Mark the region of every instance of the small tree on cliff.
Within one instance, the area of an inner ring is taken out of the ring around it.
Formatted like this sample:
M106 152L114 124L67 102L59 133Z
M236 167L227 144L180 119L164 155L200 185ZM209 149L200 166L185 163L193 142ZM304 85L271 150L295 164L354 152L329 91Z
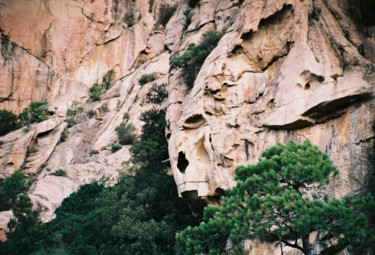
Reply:
M222 254L230 250L236 254L243 254L243 241L247 239L256 239L278 242L282 250L284 246L292 247L306 254L312 254L312 246L309 241L312 231L317 233L316 242L321 245L320 254L333 254L347 247L367 249L374 245L375 237L373 229L369 229L365 213L374 208L374 202L372 196L368 195L362 198L355 198L347 196L341 199L330 199L327 195L323 195L323 191L332 176L337 175L338 171L326 155L308 141L301 145L290 141L285 145L279 143L263 152L258 164L238 167L236 173L237 186L227 191L223 198L221 207L209 206L204 211L205 222L196 227L189 227L175 236L179 245L185 249L183 254L195 254L199 253Z

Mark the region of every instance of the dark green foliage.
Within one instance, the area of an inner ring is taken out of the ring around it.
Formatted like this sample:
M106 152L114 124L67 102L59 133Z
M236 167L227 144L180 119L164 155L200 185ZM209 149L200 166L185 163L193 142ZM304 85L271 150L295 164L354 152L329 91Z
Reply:
M360 0L360 9L363 22L365 26L371 26L375 25L375 14L374 16L375 10L375 0Z
M178 198L173 177L167 174L168 163L161 162L168 157L167 143L164 136L165 124L165 112L154 109L142 115L142 119L145 123L140 141L132 147L133 155L132 162L134 166L132 174L122 176L116 185L108 187L95 183L81 186L79 190L63 201L62 205L56 211L56 218L46 224L34 224L25 232L25 236L19 232L15 235L9 235L8 241L0 244L0 254L75 254L79 255L90 254L136 255L155 254L172 255L176 254L174 249L175 243L174 237L176 232L181 230L190 224L196 223L184 201ZM20 245L22 248L25 239L34 241L23 252L16 249L14 253L10 248ZM24 214L29 215L31 211Z
M51 174L52 175L56 176L60 176L65 177L66 175L66 171L62 169L58 169L58 170Z
M89 93L90 91L90 97L92 101L100 101L101 96L103 89L103 87L97 83L96 83L90 88Z
M149 92L147 93L145 98L143 101L143 103L150 103L160 105L168 96L168 92L166 89L166 84L157 85L156 82L151 88Z
M77 124L76 119L75 121L74 117L70 117L70 118L65 119L65 123L66 121L68 125L68 128L72 127Z
M200 0L188 0L188 3L189 7L194 8L195 8L197 4L198 4Z
M6 134L19 128L18 119L17 115L9 111L5 110L0 110L0 136L2 136Z
M35 101L31 102L30 106L24 109L22 113L18 116L20 122L22 127L23 126L28 125L32 123L38 123L47 120L49 117L48 106L48 102L46 101Z
M143 85L147 83L155 80L156 79L156 75L154 74L143 74L139 79L139 81L138 79L140 85Z
M91 110L88 111L87 114L89 118L91 118L95 116L96 115L96 111L95 111L91 109Z
M26 177L20 172L22 171L15 171L12 175L6 178L5 179L3 183L1 183L0 204L0 211L7 210L11 208L19 194L20 194L27 191L28 187Z
M184 248L185 254L198 254L202 253L219 254L224 253L228 238L230 238L235 254L242 254L243 250L242 243L245 239L273 240L279 242L279 245L289 246L299 250L305 254L311 254L311 248L308 241L311 233L318 231L318 242L322 248L321 254L336 254L349 245L353 249L360 247L364 249L374 245L375 238L374 229L369 229L365 213L375 209L375 205L372 196L368 195L361 198L355 198L347 196L341 199L331 199L322 193L331 177L338 173L326 154L322 153L317 147L306 141L301 145L290 141L285 145L279 143L263 152L262 156L257 165L241 166L236 169L236 176L237 186L227 191L223 198L221 207L209 206L204 210L205 221L197 227L186 229L176 236L179 246ZM302 240L303 245L295 241Z
M68 137L67 131L66 133L65 131L61 133L59 142L61 142L59 143L65 142Z
M21 255L25 254L30 254L35 248L35 242L36 238L40 237L41 231L40 227L41 223L39 216L39 211L32 209L32 204L29 198L26 194L20 194L16 201L13 209L13 213L15 218L10 220L8 224L8 228L12 231L7 233L7 237L8 241L4 243L0 243L0 254Z
M111 82L115 76L115 71L112 69L110 69L102 79L102 82L106 89L107 89L111 86Z
M126 12L125 15L125 20L128 25L128 26L132 26L134 23L134 12L130 11L128 12Z
M174 6L170 6L166 12L163 18L162 23L164 27L168 22L172 16L173 16L177 9L177 5L172 5Z
M113 143L111 145L111 152L114 153L122 148L121 144Z
M135 143L136 139L134 132L136 129L132 123L121 123L120 125L115 128L115 130L118 134L119 138L119 143L123 145L130 145Z
M199 71L204 62L207 57L217 45L222 35L222 34L214 31L210 31L205 33L200 44L196 46L194 44L190 44L186 52L182 56L173 58L170 62L172 68L183 68L183 73L184 81L189 89L190 89L194 86L194 82Z
M191 22L192 16L192 12L191 14L192 9L191 8L187 8L189 9L186 9L183 13L185 17L185 20L183 26L183 31L187 31L186 30L190 24Z

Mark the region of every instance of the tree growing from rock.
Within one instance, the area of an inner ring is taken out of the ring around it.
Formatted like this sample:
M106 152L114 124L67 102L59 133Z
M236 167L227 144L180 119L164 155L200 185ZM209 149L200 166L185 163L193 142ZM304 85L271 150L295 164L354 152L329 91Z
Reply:
M264 241L275 241L279 244L283 255L283 247L288 246L296 249L307 255L312 254L313 248L320 249L319 254L334 254L347 248L363 252L367 249L373 248L375 237L374 230L369 228L366 213L374 209L374 203L373 198L370 194L361 198L346 196L341 199L331 198L324 194L324 190L332 177L338 174L338 170L334 166L326 154L321 152L317 147L306 141L301 145L289 140L285 145L279 143L263 152L260 161L255 165L241 166L236 169L236 187L226 191L226 195L222 199L222 207L208 206L203 213L205 221L196 227L189 227L176 235L177 242L183 249L183 254L222 254L229 251L238 254L243 254L243 244L246 239L256 239ZM315 243L309 243L313 232L317 233Z

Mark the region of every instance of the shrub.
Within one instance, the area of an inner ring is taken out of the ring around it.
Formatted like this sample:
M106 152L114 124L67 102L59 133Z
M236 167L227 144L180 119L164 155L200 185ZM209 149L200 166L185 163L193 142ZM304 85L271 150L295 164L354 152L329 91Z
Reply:
M103 87L97 83L96 83L90 88L89 93L90 91L90 97L92 101L100 101L101 96L103 89Z
M156 79L156 75L154 74L143 74L139 79L139 81L138 79L140 85L143 85L147 83L155 80Z
M0 110L0 136L2 136L6 134L19 128L18 119L17 115L9 111L5 110Z
M96 111L95 111L92 109L88 111L87 114L89 118L91 118L95 116L96 116Z
M61 169L58 169L58 170L51 174L51 175L58 176L63 176L63 177L67 175L65 170Z
M110 69L102 79L103 84L107 90L111 85L111 82L113 79L115 75L115 71L112 69Z
M91 149L91 155L98 154L99 154L99 151L93 149L92 151Z
M112 143L111 146L111 152L114 153L122 148L122 146L121 145L116 143Z
M21 114L18 117L22 126L28 125L32 123L38 123L47 120L49 117L48 106L48 102L46 101L32 101L29 107L25 108Z
M125 15L125 20L128 25L128 26L132 26L134 22L134 12L130 11L128 12L126 12Z
M132 123L126 124L128 123L122 123L114 129L117 131L119 138L119 143L123 145L127 145L134 144L136 140L136 135L135 137L134 131L136 130L133 124Z
M183 26L183 31L187 31L186 30L190 24L191 22L192 16L191 12L192 10L193 9L189 8L187 9L186 9L183 13L185 17L185 20Z
M130 115L129 112L125 112L123 118L126 122L127 121L130 119Z
M155 84L151 87L150 91L146 94L146 96L143 101L143 103L161 104L168 96L168 93L166 89L166 84L162 83L164 84L159 85Z
M190 44L186 52L182 56L173 58L170 62L172 68L183 68L183 75L184 81L189 89L190 89L194 86L194 82L198 73L206 58L217 45L222 35L222 34L215 31L209 31L203 35L202 42L198 45Z
M27 191L26 178L22 173L21 171L17 170L10 176L5 179L4 184L4 190L8 198L12 200L14 202L18 195L23 192Z
M77 113L76 112L74 109L70 108L67 110L67 115L69 116L73 116Z
M163 25L165 26L168 22L172 16L173 16L177 9L177 5L176 4L174 5L169 7L164 16L162 22Z
M75 121L74 117L69 118L65 119L65 122L67 122L69 128L72 127L77 124L76 119Z
M65 131L61 133L59 141L60 143L65 142L68 137L67 131L66 133Z

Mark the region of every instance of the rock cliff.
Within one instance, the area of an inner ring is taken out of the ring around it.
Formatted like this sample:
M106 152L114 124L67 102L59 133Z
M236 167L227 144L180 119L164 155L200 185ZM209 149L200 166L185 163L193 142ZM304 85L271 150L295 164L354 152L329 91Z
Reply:
M347 194L362 194L367 188L369 172L368 154L374 139L371 126L374 121L375 51L375 29L362 22L358 4L348 0L202 0L192 9L185 0L139 0L129 1L95 0L42 0L38 1L16 0L0 0L1 53L0 58L0 108L19 113L33 101L48 100L51 117L46 121L14 131L0 138L0 178L5 178L18 169L35 179L29 193L35 205L41 209L43 220L49 220L63 199L77 189L79 185L106 177L116 179L124 161L130 158L129 145L112 154L110 144L119 140L114 128L124 121L133 122L139 131L142 125L139 113L153 106L142 104L142 100L154 82L140 85L138 79L145 74L155 74L157 84L167 83L169 99L161 106L167 108L167 135L171 166L180 195L189 199L192 210L199 212L208 203L218 203L223 190L235 185L233 177L236 165L256 162L262 150L277 142L310 140L329 155L341 173L329 187L330 194L337 197ZM211 30L220 31L223 35L217 46L206 59L191 89L184 84L182 69L170 68L170 60L183 54L191 43L199 44L204 33ZM109 87L98 102L90 101L89 88L108 76L109 70L114 74ZM67 110L78 103L84 109L72 119L67 114ZM177 9L167 24L162 23L168 8L175 4ZM64 169L68 176L62 177L51 174L58 169ZM69 135L64 142L60 138L62 133ZM95 110L96 116L91 119L88 113ZM0 217L10 217L8 212L3 212Z

